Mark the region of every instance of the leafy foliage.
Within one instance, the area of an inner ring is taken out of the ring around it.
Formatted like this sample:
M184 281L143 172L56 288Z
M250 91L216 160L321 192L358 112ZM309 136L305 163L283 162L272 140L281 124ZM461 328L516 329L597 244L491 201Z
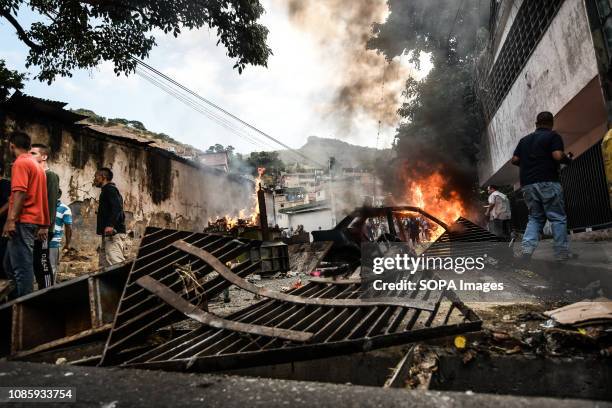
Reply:
M472 88L473 84L473 58L484 42L483 26L486 22L487 11L480 0L443 0L415 1L387 0L391 13L386 23L373 26L375 35L369 42L369 47L376 48L389 59L410 50L413 58L418 61L422 52L428 52L433 63L433 68L425 79L418 81L411 78L406 83L404 94L406 101L397 112L404 120L398 129L395 148L400 156L412 157L420 152L448 158L453 161L463 161L473 165L477 151L476 142L479 135L479 114L474 108Z
M473 91L474 58L486 40L485 24L488 12L479 0L418 0L412 1L388 0L391 14L385 23L373 26L375 35L369 42L368 46L381 52L389 59L406 52L410 54L413 62L419 63L424 51L431 59L434 67L422 81L408 79L404 92L405 101L397 112L403 120L397 131L394 148L400 161L416 175L424 175L440 169L448 180L448 185L460 193L463 197L472 196L477 177L476 171L477 145L481 131L480 116ZM404 184L394 182L397 175L385 174L384 179L400 190L404 188Z
M5 64L4 60L0 59L0 101L6 100L9 95L11 90L21 90L24 86L23 82L26 78L26 75L13 70L8 69Z
M271 175L279 175L281 171L284 171L285 165L279 158L279 153L274 151L262 151L258 152L253 152L246 158L246 162L253 170L252 174L255 175L257 174L257 168L264 167L266 170L266 174Z
M98 115L93 111L86 109L79 108L81 109L74 109L72 110L73 112L81 115L88 116L88 117L87 121L98 125L104 125L107 123L107 119L104 117Z
M434 53L448 49L450 44L455 48L455 52L459 57L471 54L481 41L478 34L479 28L485 23L488 16L487 2L480 0L387 0L391 13L386 21L381 24L377 23L373 25L373 36L368 43L368 48L380 51L389 59L402 54L405 51L411 51L412 61L418 64L420 60L421 52Z
M411 78L407 81L405 91L406 101L397 112L405 120L398 128L396 147L398 151L408 154L434 149L440 154L447 154L459 161L465 160L470 164L475 163L477 150L476 143L479 133L479 117L471 98L473 83L471 62L458 60L454 55L446 56L439 54L434 60L434 67L424 81L417 81Z
M265 186L276 186L280 184L282 173L286 168L285 163L280 160L278 153L273 151L269 152L262 151L260 152L251 152L249 156L245 160L247 167L252 175L257 177L259 168L265 168L265 171L262 177L262 184Z
M211 146L205 151L208 153L214 153L227 152L230 157L232 156L235 149L233 146L229 145L226 147L220 144L216 144Z
M266 66L271 50L266 44L268 29L257 22L265 10L258 0L172 0L0 0L0 16L6 20L16 29L18 38L30 48L26 61L26 66L37 66L41 69L35 78L50 83L58 76L71 76L71 71L78 68L83 69L95 67L103 61L112 61L116 75L133 72L137 63L133 57L145 59L156 42L152 32L158 30L177 36L185 29L197 29L205 27L215 30L219 44L225 45L228 57L235 60L234 68L241 73L247 64ZM27 28L18 20L18 11L24 7L30 8L39 18Z
M130 120L122 118L116 118L108 119L95 113L94 111L80 108L81 109L73 109L72 112L82 115L87 116L87 122L103 126L124 126L136 130L141 134L148 137L177 145L184 145L164 133L157 133L147 130L142 122L135 120Z

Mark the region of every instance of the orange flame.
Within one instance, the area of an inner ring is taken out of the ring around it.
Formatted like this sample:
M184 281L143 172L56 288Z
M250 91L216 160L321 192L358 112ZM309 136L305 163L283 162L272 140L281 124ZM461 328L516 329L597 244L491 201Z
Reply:
M247 221L249 225L257 225L259 218L259 209L257 192L262 181L262 177L265 171L265 168L261 167L257 169L258 175L255 180L255 184L251 202L252 202L250 211L247 215L247 209L240 209L237 216L227 214L221 218L213 217L215 218L209 218L209 224L217 223L219 222L225 223L227 230L231 229L240 224L240 220Z
M259 216L260 212L257 192L260 187L265 169L264 167L257 167L258 176L255 180L255 188L253 196L254 197L253 201L254 201L253 207L250 218L253 225L257 224L259 220Z
M449 192L446 180L440 171L436 171L431 174L417 179L411 177L406 179L405 199L408 204L421 208L447 224L451 224L457 220L461 215L465 213L465 207L461 198L457 192L452 190Z

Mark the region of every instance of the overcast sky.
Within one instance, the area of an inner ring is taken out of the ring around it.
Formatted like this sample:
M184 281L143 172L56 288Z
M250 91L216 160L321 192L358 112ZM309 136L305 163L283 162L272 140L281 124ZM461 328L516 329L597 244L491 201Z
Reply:
M316 34L292 22L282 1L262 0L267 12L261 21L270 29L269 44L274 54L269 61L268 68L248 66L241 76L232 67L235 62L226 57L224 48L215 46L216 36L208 30L185 31L177 38L161 35L157 36L158 46L152 50L148 63L192 89L294 148L302 146L310 135L325 137L336 137L351 143L375 147L379 120L365 113L354 116L350 130L334 111L332 104L341 70L333 52L335 38L330 38L329 46L322 46ZM59 78L51 86L35 81L27 81L24 92L34 96L67 102L69 108L86 108L108 118L117 117L142 121L149 130L165 133L182 142L204 149L214 143L231 144L241 152L278 149L273 143L251 142L219 125L207 117L193 110L136 75L118 77L113 73L111 64L105 64L93 70L76 72L72 78ZM4 20L0 20L0 57L5 59L9 68L25 72L24 62L27 49L16 38L13 28ZM382 126L378 148L389 147L395 132L394 126ZM36 67L30 67L32 75L36 73Z

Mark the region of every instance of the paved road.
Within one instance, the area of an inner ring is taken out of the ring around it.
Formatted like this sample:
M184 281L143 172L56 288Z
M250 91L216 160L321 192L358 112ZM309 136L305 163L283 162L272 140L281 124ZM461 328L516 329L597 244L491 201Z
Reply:
M549 408L582 407L612 407L610 403L587 401L516 397L443 392L421 392L358 386L221 376L88 367L60 366L15 362L0 362L0 386L77 387L77 402L73 404L61 403L43 405L62 407L70 406L115 408L126 407L227 407L248 408L256 406L275 407L335 407L434 407L438 408L457 407L513 408L526 407ZM41 404L1 404L9 407L28 406L44 406Z

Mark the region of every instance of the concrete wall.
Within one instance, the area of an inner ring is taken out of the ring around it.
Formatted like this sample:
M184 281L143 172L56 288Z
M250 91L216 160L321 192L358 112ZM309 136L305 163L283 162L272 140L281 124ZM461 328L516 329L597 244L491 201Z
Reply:
M211 217L234 213L243 208L251 209L253 185L246 180L184 161L166 152L136 144L112 139L88 129L46 121L36 122L5 113L0 118L0 131L8 132L13 129L19 129L28 133L35 143L43 143L51 146L53 152L49 167L60 176L60 185L63 192L62 201L70 206L73 211L75 222L73 246L88 258L95 257L95 250L98 244L98 238L95 234L97 200L100 190L91 185L96 168L103 166L110 167L115 174L114 180L123 196L128 229L132 231L135 241L140 238L146 226L202 231ZM1 157L8 158L8 148L3 140ZM138 247L136 241L132 248Z
M282 214L287 217L287 221L286 228L293 227L294 231L298 225L303 225L305 230L309 232L316 231L321 227L322 230L330 229L333 228L332 221L332 213L330 209L320 209L322 210L311 211L303 213L293 214Z
M534 130L535 114L546 109L556 115L598 75L596 56L583 0L566 0L545 34L488 125L481 144L481 155L479 165L479 178L481 183L494 182L502 184L515 182L518 178L516 170L508 162L520 138Z

